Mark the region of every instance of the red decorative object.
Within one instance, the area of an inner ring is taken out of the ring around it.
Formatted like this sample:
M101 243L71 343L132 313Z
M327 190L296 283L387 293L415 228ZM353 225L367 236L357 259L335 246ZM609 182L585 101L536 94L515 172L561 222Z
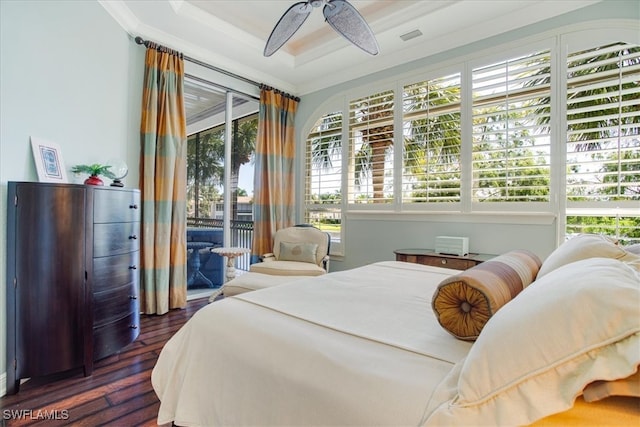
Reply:
M92 185L103 186L104 184L103 180L101 179L96 175L90 175L84 182L85 185Z

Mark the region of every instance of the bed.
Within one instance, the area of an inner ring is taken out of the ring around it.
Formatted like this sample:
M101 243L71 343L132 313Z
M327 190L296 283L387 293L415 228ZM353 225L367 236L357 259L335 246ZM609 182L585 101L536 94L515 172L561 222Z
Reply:
M220 300L201 309L165 344L152 374L152 384L160 400L158 424L174 423L179 426L302 425L527 425L584 425L586 421L634 424L640 420L637 373L640 362L640 257L603 238L591 235L560 247L542 263L527 251L513 251L465 272L394 261L377 262L363 267L305 279ZM450 308L465 305L465 310Z

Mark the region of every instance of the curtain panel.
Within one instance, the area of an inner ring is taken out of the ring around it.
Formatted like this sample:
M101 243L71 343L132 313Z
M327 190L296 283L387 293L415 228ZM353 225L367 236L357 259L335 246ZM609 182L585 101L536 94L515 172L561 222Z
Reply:
M294 172L295 143L294 122L295 115L298 105L298 100L271 88L261 87L258 133L255 152L254 175L254 228L252 250L252 261L256 261L259 256L272 251L273 236L278 229L294 225L295 217L294 203L295 199Z
M186 121L183 96L184 62L180 53L151 44L146 51L142 105L141 128L140 185L142 197L142 217L140 251L141 255L140 290L142 312L148 314L165 314L171 309L186 307L187 285L186 258Z

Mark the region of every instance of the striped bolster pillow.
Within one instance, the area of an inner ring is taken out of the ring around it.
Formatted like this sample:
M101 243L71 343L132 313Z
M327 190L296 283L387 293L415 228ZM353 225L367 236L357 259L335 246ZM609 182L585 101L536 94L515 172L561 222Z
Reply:
M513 298L527 286L534 281L542 261L532 252L525 250L514 250L477 265L456 275L451 276L440 283L432 299L432 308L441 326L454 336L460 339L470 341L475 340L490 317Z

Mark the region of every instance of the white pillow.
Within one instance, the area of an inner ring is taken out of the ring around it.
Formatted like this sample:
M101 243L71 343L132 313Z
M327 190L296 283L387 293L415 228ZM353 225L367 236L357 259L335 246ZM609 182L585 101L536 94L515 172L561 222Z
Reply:
M459 370L456 396L436 409L428 420L430 425L520 425L529 424L541 418L571 408L575 399L587 385L597 380L612 380L626 377L635 372L640 362L640 274L619 260L603 258L591 258L560 267L532 284L490 318Z
M562 244L545 259L538 273L537 278L540 278L552 271L564 265L577 261L589 258L598 257L618 259L622 261L634 260L640 258L636 255L628 252L623 248L617 245L617 240L607 236L592 234L580 234L568 240Z
M318 247L318 244L313 243L285 242L280 242L280 244L278 260L283 261L287 261L304 262L316 264L316 255Z
M640 255L640 243L636 244L630 245L629 246L625 246L624 249L628 252Z

